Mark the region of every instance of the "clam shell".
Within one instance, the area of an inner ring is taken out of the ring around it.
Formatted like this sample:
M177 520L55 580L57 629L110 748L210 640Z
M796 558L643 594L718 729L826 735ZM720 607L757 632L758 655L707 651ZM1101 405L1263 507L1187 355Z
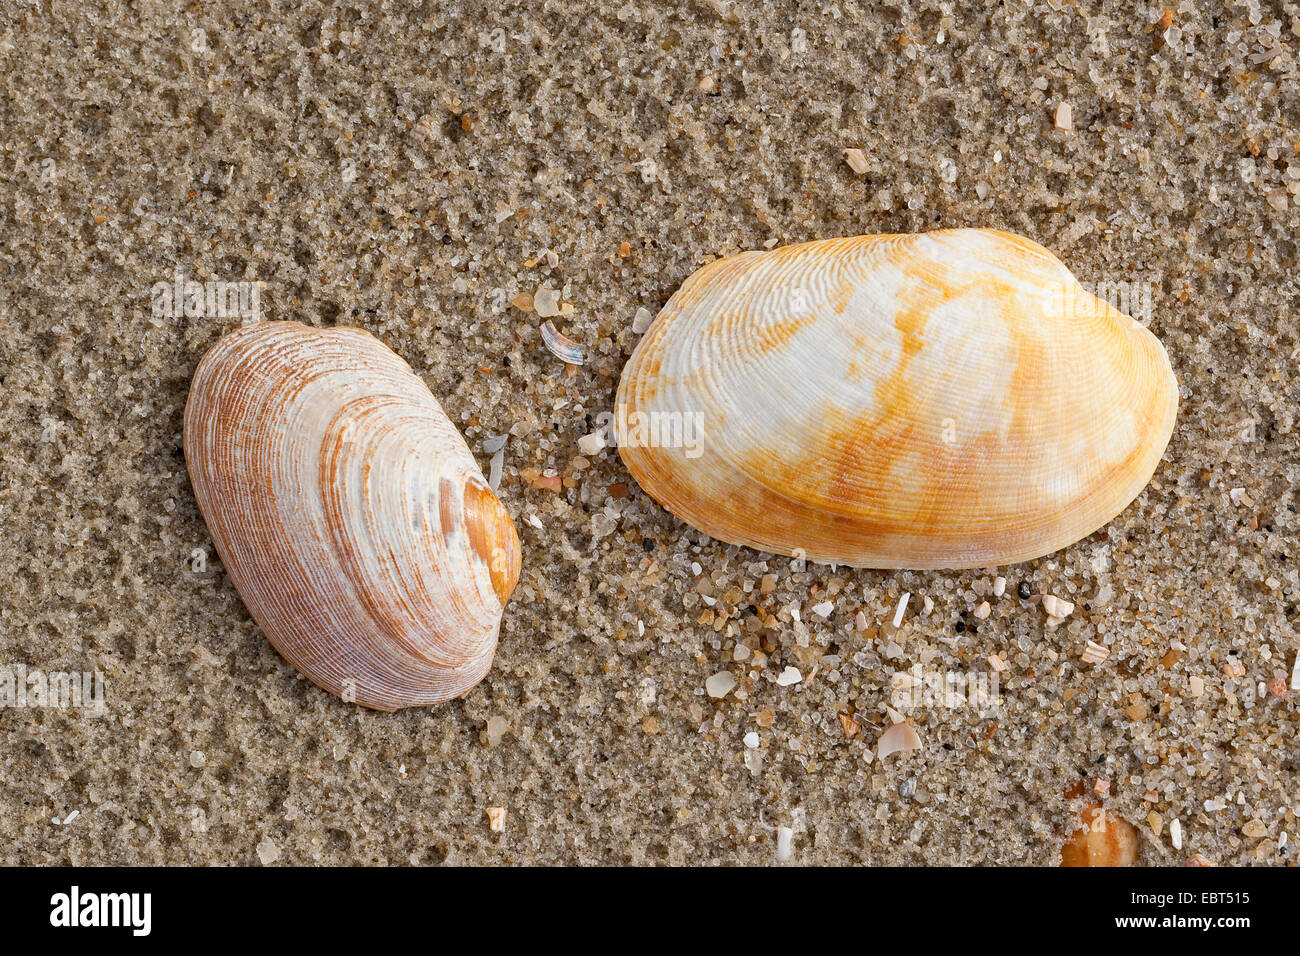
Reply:
M403 360L363 329L317 330L292 322L266 322L224 337L205 355L196 372L185 412L184 447L192 485L220 558L255 621L282 655L312 682L345 699L380 710L436 703L467 692L485 675L494 656L502 610L519 575L519 542L508 513L487 485L464 440L428 389Z
M698 271L673 295L627 363L620 382L613 430L623 459L638 483L673 514L717 539L808 560L877 568L968 568L1020 562L1060 549L1101 527L1137 496L1152 475L1172 432L1177 407L1177 384L1162 345L1148 330L1087 292L1053 254L1029 239L994 230L964 229L826 240L721 259Z

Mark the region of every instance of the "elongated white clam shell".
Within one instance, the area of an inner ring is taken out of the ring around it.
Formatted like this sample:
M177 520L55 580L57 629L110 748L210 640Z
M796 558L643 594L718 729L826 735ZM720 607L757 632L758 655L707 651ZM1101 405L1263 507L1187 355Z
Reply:
M205 356L196 371L185 414L185 454L194 491L221 560L253 617L280 653L314 683L349 700L380 710L436 703L466 692L485 675L493 658L502 610L519 574L519 543L507 512L491 492L463 439L428 389L404 361L366 331L355 329L316 330L294 322L268 322L246 328L221 339Z
M712 263L690 277L667 304L623 370L614 427L623 459L642 488L681 519L720 540L811 560L880 568L964 568L1016 563L1060 549L1104 525L1138 495L1151 476L1172 433L1178 389L1164 348L1148 330L1085 291L1057 258L1029 239L991 230L963 229L918 234L844 238L738 255Z

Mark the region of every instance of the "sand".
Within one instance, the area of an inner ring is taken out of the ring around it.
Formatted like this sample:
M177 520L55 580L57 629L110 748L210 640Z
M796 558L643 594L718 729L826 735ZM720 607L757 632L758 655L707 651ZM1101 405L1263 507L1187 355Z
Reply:
M0 385L0 666L103 675L103 711L45 705L0 709L0 863L776 864L837 864L1056 864L1061 844L1095 794L1140 829L1140 863L1294 864L1298 691L1288 689L1297 642L1297 205L1300 201L1299 6L1028 4L685 2L675 10L631 2L377 6L80 3L37 5L0 2ZM1053 249L1082 280L1126 296L1168 348L1181 387L1181 414L1165 458L1146 492L1104 530L1053 556L1000 571L901 573L808 567L704 538L637 489L614 452L582 457L577 442L612 404L638 309L656 311L691 272L719 255L828 236L991 225L1025 234ZM483 440L508 432L501 494L521 531L525 564L490 675L462 701L390 714L360 711L302 680L261 636L220 565L189 488L180 440L184 399L198 358L242 317L155 313L156 291L179 273L188 281L258 283L258 318L366 327L407 359L441 400L486 468ZM940 700L906 708L923 748L876 760L895 671L990 676L990 654L1006 662L992 709ZM545 285L573 307L554 321L589 354L572 374L541 345L539 318L510 302ZM1016 590L1077 603L1058 627ZM707 696L706 679L726 670L738 683L723 699ZM558 494L527 480L551 468L564 479ZM1091 640L1108 652L1098 664L1081 660ZM488 807L506 808L502 830L489 829ZM891 623L902 595L912 595L897 633Z

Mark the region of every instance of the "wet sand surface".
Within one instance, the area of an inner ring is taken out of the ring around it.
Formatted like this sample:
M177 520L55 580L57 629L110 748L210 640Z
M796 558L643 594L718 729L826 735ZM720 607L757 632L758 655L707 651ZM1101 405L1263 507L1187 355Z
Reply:
M0 529L0 666L40 674L99 672L104 682L103 712L43 706L0 708L0 861L7 863L778 863L875 864L1053 864L1082 811L1099 800L1139 828L1139 863L1293 864L1296 858L1297 654L1297 204L1300 200L1300 5L1047 4L681 3L418 4L410 10L318 5L25 4L0 2ZM710 540L680 523L635 486L613 450L584 456L577 443L611 407L639 309L655 313L690 273L722 254L819 238L963 226L997 226L1041 241L1086 283L1123 297L1168 347L1182 400L1171 445L1146 492L1102 531L1050 557L997 571L909 573L807 566ZM483 441L508 432L501 492L523 539L524 564L490 675L462 701L388 714L364 711L317 690L278 656L250 618L216 556L187 479L180 434L189 381L202 354L242 316L157 314L155 284L187 281L256 283L258 317L367 328L404 357L437 395L486 469ZM999 681L992 706L929 698L903 708L923 746L878 759L896 672ZM538 289L558 293L557 327L587 350L586 364L569 370L541 344ZM1039 595L1073 601L1075 612L1050 628ZM736 686L713 699L705 681L725 671Z

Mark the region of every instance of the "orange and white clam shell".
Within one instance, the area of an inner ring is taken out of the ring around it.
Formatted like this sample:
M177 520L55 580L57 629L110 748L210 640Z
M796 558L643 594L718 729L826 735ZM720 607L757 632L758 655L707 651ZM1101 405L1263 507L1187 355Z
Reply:
M722 541L816 561L874 568L970 568L1019 563L1066 547L1109 522L1143 491L1170 440L1178 401L1177 385L1164 347L1144 326L1088 293L1057 258L1032 240L991 229L954 230L834 239L727 257L699 270L674 294L635 350L621 377L614 430L621 456L640 486L681 520Z
M205 355L196 372L185 412L184 447L192 486L222 562L255 621L282 655L311 681L346 700L380 710L433 704L465 693L485 676L495 653L502 610L519 575L519 542L508 513L487 485L462 437L429 390L402 359L366 331L347 328L320 330L292 322L266 322L224 337Z

